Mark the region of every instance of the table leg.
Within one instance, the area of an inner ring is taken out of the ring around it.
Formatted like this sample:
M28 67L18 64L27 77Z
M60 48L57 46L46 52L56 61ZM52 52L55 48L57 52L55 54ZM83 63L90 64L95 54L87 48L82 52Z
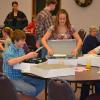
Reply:
M47 94L48 90L47 92L48 84L48 80L46 78L45 83L45 100L49 99L48 98L48 92Z

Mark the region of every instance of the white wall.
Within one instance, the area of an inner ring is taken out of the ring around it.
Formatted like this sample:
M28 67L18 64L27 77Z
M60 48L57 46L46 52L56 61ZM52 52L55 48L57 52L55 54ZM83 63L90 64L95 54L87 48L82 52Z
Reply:
M0 25L3 25L3 23L5 19L5 18L9 12L10 12L12 8L12 3L11 5L12 1L15 1L13 0L0 0ZM26 15L28 19L28 21L30 21L32 16L32 0L15 0L19 2L19 10L23 11Z
M67 10L69 14L70 20L72 25L74 25L77 30L81 28L89 29L87 28L92 25L99 26L100 24L100 0L93 0L93 3L89 6L85 8L82 8L77 5L74 0L61 0L61 8L63 8ZM0 25L3 25L3 22L5 18L9 11L11 11L11 2L14 0L0 0ZM19 3L19 9L23 11L26 15L29 21L31 20L32 12L32 0L17 0Z
M71 23L72 24L73 24L76 29L78 29L83 28L88 29L89 26L94 25L98 27L100 24L100 0L93 0L93 1L91 5L85 8L80 7L76 4L74 0L61 0L61 7L67 10L68 11Z

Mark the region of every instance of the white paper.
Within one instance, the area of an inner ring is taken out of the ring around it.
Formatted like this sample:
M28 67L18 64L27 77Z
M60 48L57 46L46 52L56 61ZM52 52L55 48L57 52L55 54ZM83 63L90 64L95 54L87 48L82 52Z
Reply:
M88 62L88 58L91 64L91 66L95 66L100 67L100 56L87 54L87 55L82 56L84 57L79 57L77 62L79 63L77 64L86 65Z
M66 57L66 54L54 54L53 57Z
M20 63L15 65L14 65L13 69L25 70L27 70L25 71L30 70L30 66L34 67L35 66L38 64L26 63Z
M49 64L61 64L68 65L77 66L77 59L48 59L47 62Z
M20 68L22 68L21 71L25 73L32 73L32 74L46 78L55 77L62 76L75 75L75 67L71 66L64 65L62 64L45 64L47 63L40 64L36 64L36 65L28 63L23 63L19 65L21 66L25 66Z

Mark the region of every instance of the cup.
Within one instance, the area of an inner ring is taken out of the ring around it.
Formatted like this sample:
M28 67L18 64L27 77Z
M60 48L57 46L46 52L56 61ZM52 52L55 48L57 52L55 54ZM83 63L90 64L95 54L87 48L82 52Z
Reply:
M89 57L87 57L86 65L86 69L91 69L91 58Z

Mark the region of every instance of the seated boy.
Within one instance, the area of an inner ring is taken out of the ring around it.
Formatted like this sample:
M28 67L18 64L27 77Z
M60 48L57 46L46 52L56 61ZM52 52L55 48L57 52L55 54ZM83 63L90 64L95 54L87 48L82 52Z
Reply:
M4 74L6 74L10 80L11 80L15 87L17 92L20 92L26 95L32 96L36 96L41 92L44 87L44 81L42 80L32 78L28 76L24 76L21 72L21 71L17 69L13 69L14 66L19 63L27 59L35 57L38 55L36 52L31 52L25 55L24 52L23 47L25 43L25 33L23 31L19 30L15 30L15 31L11 33L11 39L12 43L7 50L4 51L3 60L3 70Z

